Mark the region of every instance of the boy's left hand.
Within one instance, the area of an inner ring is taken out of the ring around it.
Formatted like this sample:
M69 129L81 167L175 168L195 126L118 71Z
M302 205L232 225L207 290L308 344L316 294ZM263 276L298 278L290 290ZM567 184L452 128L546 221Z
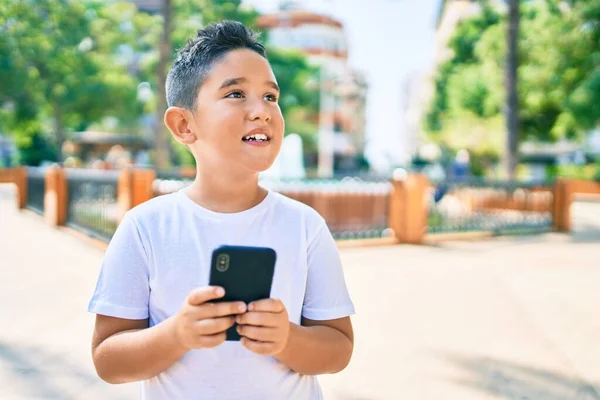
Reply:
M290 323L287 311L283 303L277 299L264 299L249 304L247 312L236 317L236 321L238 324L237 331L242 336L241 343L252 352L263 355L277 355L286 347L290 329Z

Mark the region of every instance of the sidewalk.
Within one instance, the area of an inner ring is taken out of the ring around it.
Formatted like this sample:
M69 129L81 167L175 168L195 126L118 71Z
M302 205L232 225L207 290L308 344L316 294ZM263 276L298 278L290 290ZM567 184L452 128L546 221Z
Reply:
M356 340L354 357L349 367L340 374L320 377L326 399L347 400L387 399L461 400L514 399L545 400L600 400L600 215L600 203L576 203L573 211L577 233L571 236L555 234L532 237L503 238L482 241L448 243L435 247L398 246L375 248L347 249L342 251L348 285L358 314L353 318ZM7 187L0 185L0 399L57 399L74 400L137 399L137 384L111 386L100 381L95 375L90 356L90 340L94 317L85 311L93 289L102 257L100 250L64 232L47 227L39 216L17 211Z

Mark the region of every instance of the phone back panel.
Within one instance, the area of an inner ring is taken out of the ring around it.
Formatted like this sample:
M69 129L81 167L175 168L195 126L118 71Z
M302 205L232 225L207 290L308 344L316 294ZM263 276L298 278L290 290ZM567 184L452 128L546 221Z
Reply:
M222 286L226 292L224 297L215 301L221 302L242 301L248 304L252 302L270 297L276 259L276 254L274 250L266 247L226 246L222 246L214 250L212 256L209 285L214 286ZM240 337L236 330L236 324L227 331L227 340L239 340Z

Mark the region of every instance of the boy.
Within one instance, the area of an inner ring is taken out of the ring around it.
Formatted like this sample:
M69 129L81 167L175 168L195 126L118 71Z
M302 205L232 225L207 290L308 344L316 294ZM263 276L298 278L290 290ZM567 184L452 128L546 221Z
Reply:
M90 311L97 314L92 343L94 364L100 377L110 383L142 381L142 399L322 399L315 375L336 372L346 368L353 350L353 333L349 316L355 312L346 288L337 248L323 219L309 207L258 186L258 173L272 166L283 140L284 123L278 103L279 90L262 46L251 31L238 22L225 21L203 28L180 52L167 78L168 108L164 120L175 139L189 148L196 160L197 174L195 181L186 189L148 201L127 213L107 249L95 292L89 306ZM272 247L278 255L270 298L246 305L240 302L214 303L208 301L224 296L224 288L208 287L211 251L223 244ZM239 323L240 342L225 341L225 331L235 323Z

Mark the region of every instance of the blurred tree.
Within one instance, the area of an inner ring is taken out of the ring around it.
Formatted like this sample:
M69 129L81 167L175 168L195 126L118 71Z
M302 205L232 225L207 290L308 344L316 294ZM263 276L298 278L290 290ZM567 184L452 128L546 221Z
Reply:
M478 109L479 105L461 95L459 100L454 96L465 88L465 81L469 81L471 73L481 65L479 55L476 51L478 44L482 41L485 34L489 29L499 24L502 16L485 2L481 14L460 23L457 27L449 42L449 47L453 54L451 58L443 62L439 67L435 84L435 93L431 107L426 117L425 124L426 130L430 132L438 132L442 130L445 119L463 111L469 111L475 114L481 113L482 109ZM481 93L481 85L487 86L485 81L491 71L480 71L478 79L479 94L480 100L497 87L485 89L485 93ZM455 75L462 75L465 79L457 78L451 91L449 86L451 78ZM492 43L496 43L497 37L493 37ZM469 66L473 67L469 70L464 70ZM469 88L466 93L474 91ZM471 104L465 104L461 101L465 101Z
M60 149L68 131L84 129L88 124L109 115L117 115L121 118L131 120L139 114L136 105L136 79L126 70L126 64L118 59L124 55L116 45L126 43L125 36L130 27L127 23L137 12L132 4L91 1L33 0L26 2L15 0L7 0L0 3L0 99L0 129L16 136L35 137L51 130L54 134L56 148ZM21 144L35 141L21 140Z
M158 169L164 169L168 167L170 163L169 161L170 149L169 143L170 139L169 134L163 122L163 117L168 106L166 98L166 86L167 68L171 61L172 48L171 37L171 31L173 22L172 17L172 0L162 0L161 10L162 22L162 30L159 45L159 56L157 70L157 97L156 122L154 131L155 157L154 163Z
M171 29L164 30L164 14L152 15L138 11L133 4L126 2L95 0L32 0L25 2L18 0L0 1L0 130L18 137L30 138L39 134L53 133L56 147L60 149L69 132L83 130L89 127L101 127L108 116L119 123L112 130L138 131L141 116L155 114L155 126L162 131L156 146L164 150L160 163L165 165L172 161L190 163L190 156L185 152L173 151L170 137L164 128L162 117L166 108L164 85L166 71L174 59L175 54L196 31L207 23L225 19L238 20L255 29L258 12L242 5L240 0L170 0ZM309 85L317 73L302 54L269 49L268 54L282 91L280 105L286 121L286 133L295 132L309 140L315 132L318 110L318 84ZM25 139L19 142L26 146L33 141Z
M555 141L561 138L577 138L597 126L600 120L600 2L547 0L542 2L527 2L521 5L521 16L519 36L518 101L518 126L520 140ZM507 16L484 4L482 13L458 24L449 45L453 55L438 67L434 97L424 121L425 129L435 141L447 141L454 147L454 142L469 145L477 152L493 150L496 155L502 154L503 142L496 139L505 136L506 122L498 124L498 120L506 120L502 112L507 92L503 86L507 49ZM490 139L484 142L479 135L470 141L464 139L466 122L469 131L486 131ZM494 142L494 149L480 147L486 143Z
M517 73L519 62L518 42L520 15L519 4L519 0L508 0L507 55L505 73L506 103L505 116L506 120L507 136L505 158L508 177L514 180L518 161L519 121L518 87Z
M55 145L54 141L46 135L38 132L31 135L19 137L17 142L18 154L18 161L20 165L38 166L45 161L49 161L51 162L58 161L59 153L58 149Z

